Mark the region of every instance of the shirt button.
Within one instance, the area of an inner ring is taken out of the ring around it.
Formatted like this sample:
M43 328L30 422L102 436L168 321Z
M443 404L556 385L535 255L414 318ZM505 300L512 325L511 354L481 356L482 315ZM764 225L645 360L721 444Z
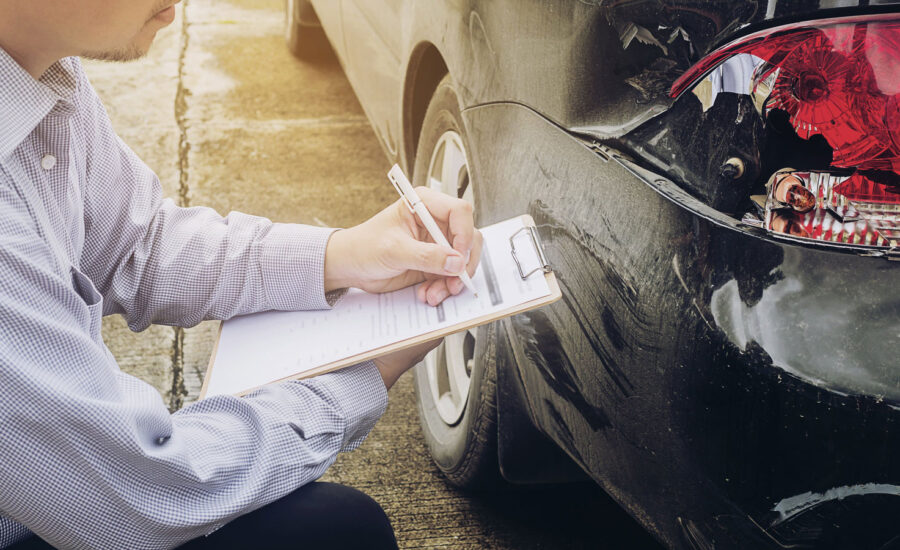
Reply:
M41 166L43 169L48 171L53 169L55 166L57 161L56 157L50 154L45 154L41 160Z

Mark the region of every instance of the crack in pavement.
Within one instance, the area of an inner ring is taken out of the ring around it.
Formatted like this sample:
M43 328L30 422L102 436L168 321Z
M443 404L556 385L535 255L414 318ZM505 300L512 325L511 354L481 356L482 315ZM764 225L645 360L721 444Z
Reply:
M183 16L181 32L180 48L178 60L177 86L174 109L176 123L179 130L179 140L178 161L179 177L178 200L179 206L190 206L188 181L189 171L189 161L188 154L190 150L190 145L187 134L187 97L191 94L184 82L185 57L190 40L189 33L189 22L188 17L190 4L189 0L183 0Z
M186 207L190 206L188 178L189 174L189 157L190 145L187 134L187 98L190 94L184 83L184 71L186 54L189 43L189 29L188 10L191 0L183 0L183 16L180 37L176 94L174 106L174 114L179 133L178 158L178 166L179 182L177 202L179 206ZM184 347L185 329L181 327L173 327L174 337L171 359L172 384L170 392L169 409L174 412L183 406L188 393L184 381Z
M182 327L174 327L174 339L171 357L172 363L172 387L170 397L169 408L171 412L175 412L183 406L187 393L184 382L184 340L185 332Z

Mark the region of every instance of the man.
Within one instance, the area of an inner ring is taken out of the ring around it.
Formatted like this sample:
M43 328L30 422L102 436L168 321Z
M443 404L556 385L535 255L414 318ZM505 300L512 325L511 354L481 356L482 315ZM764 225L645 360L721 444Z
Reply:
M115 136L102 106L74 56L126 60L144 55L158 30L175 18L173 0L5 0L0 4L0 440L0 547L43 548L167 548L295 547L394 547L393 533L382 510L362 493L333 484L313 483L333 461L337 452L358 446L386 407L386 389L435 344L400 352L307 381L275 384L244 398L217 396L169 414L155 389L121 372L100 337L101 315L120 312L137 331L152 323L189 324L262 310L326 308L350 285L378 293L422 282L417 296L433 305L462 290L459 272L474 272L481 248L468 204L422 189L422 197L449 237L453 250L424 241L425 232L399 201L356 228L337 231L282 224L233 212L226 219L205 208L182 209L162 198L156 176Z

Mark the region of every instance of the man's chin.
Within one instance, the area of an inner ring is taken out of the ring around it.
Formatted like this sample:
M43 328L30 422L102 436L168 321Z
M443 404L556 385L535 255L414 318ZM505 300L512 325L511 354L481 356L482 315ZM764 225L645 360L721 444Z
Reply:
M139 59L147 54L148 49L135 44L132 44L126 47L118 49L97 52L93 51L83 52L80 56L89 59L104 61L123 62L131 61Z

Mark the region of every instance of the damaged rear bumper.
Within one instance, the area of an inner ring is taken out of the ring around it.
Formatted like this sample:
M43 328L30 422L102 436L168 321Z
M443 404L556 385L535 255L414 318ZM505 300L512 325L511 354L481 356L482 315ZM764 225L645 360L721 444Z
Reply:
M900 532L888 518L896 516L900 444L900 359L900 262L772 239L704 205L661 176L610 149L600 150L521 105L496 104L465 110L473 156L473 175L483 224L528 211L536 220L546 251L562 287L564 299L550 307L514 317L507 326L518 376L532 421L641 522L672 548L879 547Z

